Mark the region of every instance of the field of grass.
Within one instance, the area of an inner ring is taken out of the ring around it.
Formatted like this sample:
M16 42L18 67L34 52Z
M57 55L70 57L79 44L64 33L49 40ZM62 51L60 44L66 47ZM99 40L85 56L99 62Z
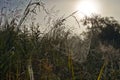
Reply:
M66 18L60 19L50 26L50 28L47 32L43 33L40 25L37 25L33 24L28 26L24 25L23 25L25 21L27 18L26 18L30 12L29 10L30 3L26 8L22 17L23 18L20 18L18 23L16 23L16 19L9 20L9 19L5 17L4 16L5 20L0 21L0 79L3 80L119 80L120 78L120 29L120 25L117 21L112 18L108 17L92 16L94 17L85 17L85 18L81 20L82 26L87 26L91 25L91 27L88 27L88 31L85 32L84 31L82 35L86 37L83 39L78 35L73 35L71 30L66 29L65 20L68 18L73 16L76 12L74 12ZM36 6L41 5L37 3L31 4ZM45 7L43 11L47 11L45 9ZM76 20L78 24L80 22ZM35 9L34 7L33 10Z

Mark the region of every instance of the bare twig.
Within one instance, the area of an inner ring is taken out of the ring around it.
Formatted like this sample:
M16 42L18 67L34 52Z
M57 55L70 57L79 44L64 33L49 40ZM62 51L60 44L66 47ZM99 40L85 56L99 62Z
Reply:
M64 18L65 20L77 13L79 11L76 11L74 12L68 16Z
M72 16L76 21L78 25L79 29L80 27L80 26L79 22L75 16Z

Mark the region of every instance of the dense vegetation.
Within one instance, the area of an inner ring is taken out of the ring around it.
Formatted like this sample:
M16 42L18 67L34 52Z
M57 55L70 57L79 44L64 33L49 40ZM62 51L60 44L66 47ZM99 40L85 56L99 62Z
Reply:
M23 22L25 18L29 12L29 10L27 13L27 9L26 7L26 12L27 14L24 14L22 20L21 18L20 23L16 23L14 18L9 23L9 20L5 20L3 25L0 25L0 76L1 80L119 80L120 78L120 46L119 42L120 38L120 25L117 21L110 17L102 17L100 16L86 17L80 21L83 23L83 26L88 26L87 31L83 33L84 39L83 39L78 35L73 35L71 30L67 30L66 27L65 23L65 19L61 19L55 23L53 27L51 25L51 29L46 33L42 33L41 28L40 30L40 25L34 25L34 23L28 27L29 26L22 26ZM40 4L35 3L35 4L40 5Z

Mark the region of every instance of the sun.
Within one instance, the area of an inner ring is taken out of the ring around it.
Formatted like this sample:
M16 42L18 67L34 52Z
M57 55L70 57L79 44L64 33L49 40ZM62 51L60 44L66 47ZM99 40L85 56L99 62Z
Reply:
M100 14L100 4L99 6L98 2L95 1L97 0L81 0L77 3L76 8L79 12L81 14L85 16L90 16L92 14Z

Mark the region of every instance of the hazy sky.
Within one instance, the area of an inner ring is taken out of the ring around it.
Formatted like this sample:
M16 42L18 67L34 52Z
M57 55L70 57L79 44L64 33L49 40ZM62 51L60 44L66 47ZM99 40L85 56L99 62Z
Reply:
M60 14L62 15L66 14L64 15L67 15L75 11L77 9L75 8L76 6L81 0L41 0L46 4L47 8L51 9L49 8L52 8L54 5L56 10L60 10ZM120 0L93 0L96 1L99 5L101 10L99 11L102 13L99 13L103 16L111 16L115 17L115 20L116 18L119 22L120 20L120 8L119 10L120 6ZM24 7L25 5L26 4L30 1L28 0L0 0L0 9L5 6L7 6L12 9L13 8L17 7L15 6L22 7L20 6ZM23 5L22 3L23 1Z
M114 18L120 21L120 0L93 0L99 3L97 4L101 5L100 6L101 15L104 16L111 16L116 17ZM75 11L76 4L82 0L43 0L46 1L47 4L51 6L53 5L57 5L55 6L59 8L57 9L61 9L59 10L63 11L64 15L66 12L70 12Z

